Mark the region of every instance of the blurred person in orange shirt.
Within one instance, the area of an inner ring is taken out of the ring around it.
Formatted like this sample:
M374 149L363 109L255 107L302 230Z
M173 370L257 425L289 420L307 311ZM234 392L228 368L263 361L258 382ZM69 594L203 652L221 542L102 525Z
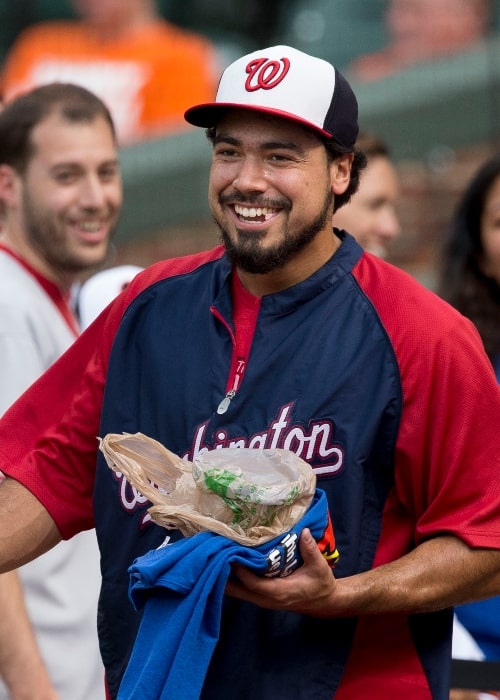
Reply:
M195 102L209 101L213 98L220 69L218 52L208 39L173 25L159 15L155 0L70 0L80 19L41 22L29 27L18 36L6 58L0 78L0 91L6 101L38 85L56 81L77 83L90 90L105 101L113 116L120 144L124 145L150 137L160 136L186 127L183 115L186 108Z
M363 55L353 61L347 69L352 80L369 81L384 78L417 63L443 58L455 53L472 49L485 38L492 16L491 0L388 0L386 12L386 25L389 38L387 46L377 52Z

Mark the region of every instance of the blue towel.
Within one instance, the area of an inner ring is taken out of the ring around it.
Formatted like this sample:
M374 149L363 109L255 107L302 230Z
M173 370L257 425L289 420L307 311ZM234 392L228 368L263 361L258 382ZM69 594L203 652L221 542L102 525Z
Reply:
M454 609L458 619L482 650L487 661L500 661L500 638L499 631L500 609L500 595L495 597L458 606Z
M219 636L222 602L232 563L243 564L259 574L277 575L290 572L301 563L296 543L303 528L308 527L315 540L321 540L330 526L326 494L317 488L311 505L301 520L287 533L257 547L244 546L226 537L210 532L203 532L154 550L135 560L129 570L130 578L129 595L136 609L144 608L143 616L131 656L119 690L118 700L172 700L198 700L212 654Z

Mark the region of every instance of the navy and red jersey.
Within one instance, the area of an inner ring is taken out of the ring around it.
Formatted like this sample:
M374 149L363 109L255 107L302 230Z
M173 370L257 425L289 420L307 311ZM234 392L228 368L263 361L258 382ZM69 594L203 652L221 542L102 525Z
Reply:
M190 461L201 452L221 447L290 448L311 464L327 497L340 557L334 575L347 577L399 558L425 540L445 533L454 534L473 547L500 548L500 388L472 324L406 273L364 252L349 234L341 233L342 245L324 266L299 285L262 298L244 377L224 414L216 411L226 393L235 342L232 316L231 267L222 248L155 264L139 275L49 371L25 393L0 422L0 468L27 486L48 509L65 538L95 524L101 550L103 583L99 616L99 634L111 697L116 696L140 620L128 598L128 567L137 556L181 534L164 530L150 521L147 501L107 466L97 449L97 435L143 432ZM229 598L224 605L220 635L204 686L202 699L323 700L448 699L451 610L428 614L374 616L357 619L317 619L292 613L268 611Z

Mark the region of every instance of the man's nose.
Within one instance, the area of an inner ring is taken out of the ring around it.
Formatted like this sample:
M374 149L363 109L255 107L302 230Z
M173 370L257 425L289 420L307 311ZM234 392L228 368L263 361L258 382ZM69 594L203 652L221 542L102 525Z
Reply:
M262 162L259 158L251 157L244 157L239 165L233 184L236 189L241 192L261 192L267 190L267 184L265 174L265 169Z
M401 233L401 227L399 219L395 210L393 207L387 207L379 218L377 232L380 237L387 241L393 240L395 238Z
M101 208L106 203L106 195L105 188L97 175L89 175L82 181L79 194L81 205L86 208Z

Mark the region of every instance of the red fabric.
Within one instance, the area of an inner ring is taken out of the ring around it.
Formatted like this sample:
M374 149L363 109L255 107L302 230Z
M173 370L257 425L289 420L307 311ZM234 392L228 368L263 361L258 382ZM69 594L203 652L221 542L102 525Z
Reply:
M92 528L94 524L92 502L101 403L109 354L120 320L130 301L149 285L165 276L186 273L205 261L220 257L223 251L220 247L206 253L157 263L138 275L133 281L99 316L75 342L7 411L0 422L0 469L26 486L44 505L56 523L64 539L68 539L81 530ZM50 445L53 434L57 436L56 447Z
M373 700L432 700L431 692L414 648L409 631L406 616L367 616L360 618L352 650L339 687L335 695L335 700L353 700L353 698L369 698ZM381 663L381 659L390 659L390 673L387 672L388 666L386 662ZM409 649L413 649L413 653L409 654Z
M232 276L233 318L235 342L230 372L227 385L227 391L239 386L242 381L256 326L262 299L253 295L244 288L237 274L235 272Z
M364 254L352 273L367 297L361 297L361 303L373 303L394 349L394 371L396 383L401 377L404 408L396 445L394 487L386 503L374 566L378 566L401 556L426 539L446 532L457 535L471 546L500 548L500 530L491 523L500 523L500 480L496 477L498 426L492 418L500 414L500 390L487 356L477 351L482 346L476 330L425 289L420 289L406 274ZM221 248L189 259L160 263L139 274L127 289L112 303L57 363L8 412L0 424L0 468L26 485L48 508L65 538L93 524L92 500L96 447L95 439L86 438L91 418L90 435L98 435L98 417L110 349L120 320L130 301L150 284L168 274L188 272L198 264L221 256ZM427 700L431 698L403 616L371 617L359 621L354 648L334 700L368 697L373 700L402 697L406 700ZM51 453L47 442L38 438L48 428L62 440L57 453ZM428 353L416 349L414 339L424 336L429 338ZM468 387L469 402L464 400L463 384L469 374ZM449 349L443 339L449 335L457 340ZM439 328L441 332L428 334L428 326ZM24 455L36 446L36 453Z
M497 457L492 450L498 439L498 426L484 418L478 431L478 419L500 413L500 393L491 364L482 350L482 343L474 326L427 290L417 287L407 274L394 268L378 265L376 260L365 254L353 273L375 306L392 341L402 382L404 409L396 446L395 488L386 503L382 533L374 566L393 560L406 541L406 551L430 537L443 532L455 534L471 546L499 548L500 534L491 532L491 522L500 522L500 480L495 478ZM435 334L426 354L418 349L418 337L427 336L429 323L442 331ZM470 376L467 394L470 400L464 401L463 382L464 372ZM453 345L445 342L448 337L455 337ZM417 521L416 533L412 526L412 519ZM470 468L475 464L481 464L481 469ZM400 323L401 318L407 319L403 328Z

